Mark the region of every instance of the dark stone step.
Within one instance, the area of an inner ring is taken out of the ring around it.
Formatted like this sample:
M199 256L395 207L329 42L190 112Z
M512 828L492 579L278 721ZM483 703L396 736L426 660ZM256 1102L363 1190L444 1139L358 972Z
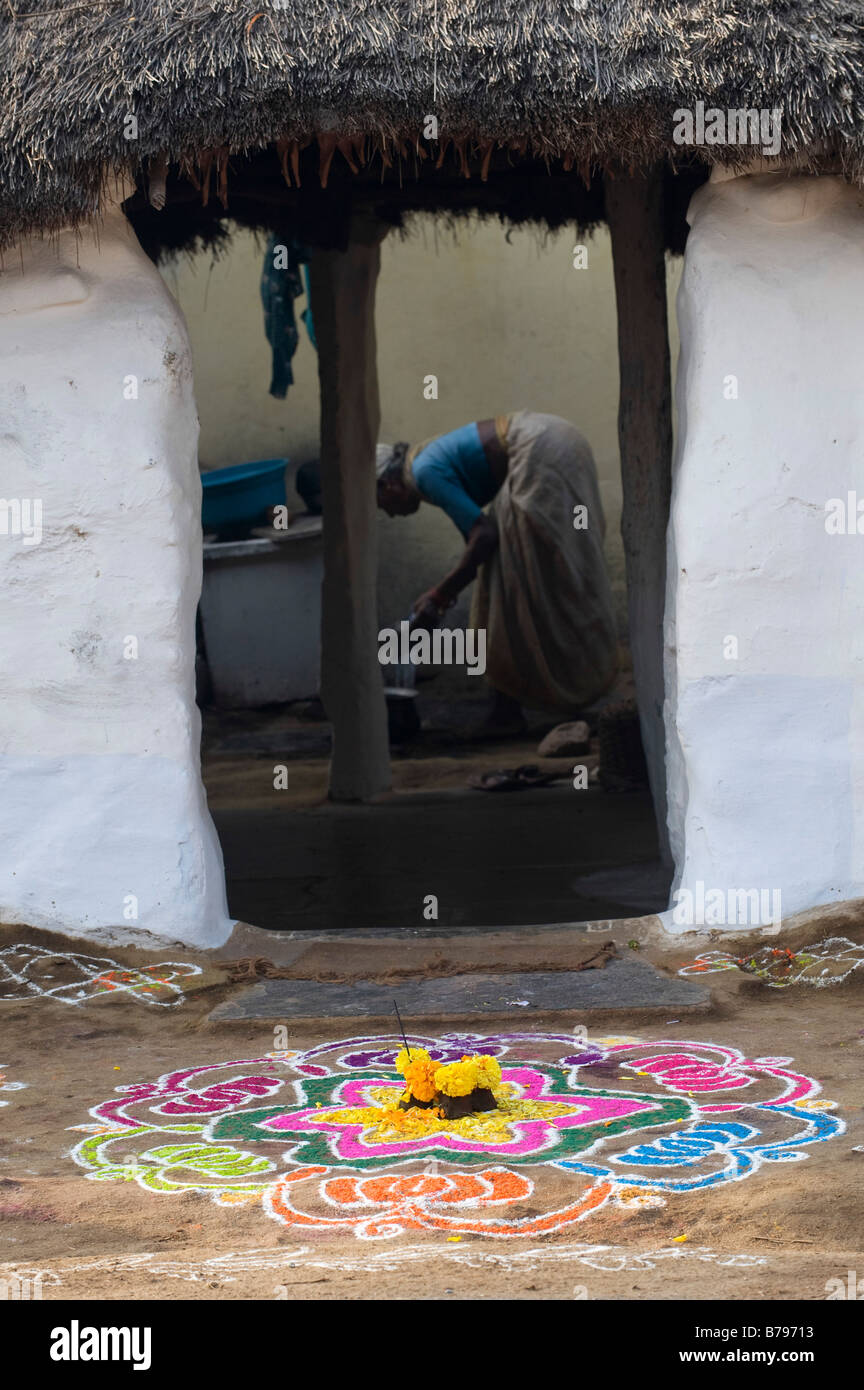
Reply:
M533 972L514 974L471 974L431 979L400 981L397 997L403 1017L459 1019L467 1015L497 1015L509 1013L522 1020L538 1012L562 1011L663 1009L678 1012L702 1008L711 1001L707 990L691 981L666 976L645 961L628 958L610 961L606 968L574 972ZM351 1019L392 1017L394 988L363 980L345 984L300 980L266 979L243 989L218 1006L209 1016L212 1022L303 1019Z

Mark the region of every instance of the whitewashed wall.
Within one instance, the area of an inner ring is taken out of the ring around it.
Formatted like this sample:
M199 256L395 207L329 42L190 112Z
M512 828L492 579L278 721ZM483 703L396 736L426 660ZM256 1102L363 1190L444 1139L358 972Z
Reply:
M682 347L678 378L678 444L670 530L667 623L667 722L670 822L678 888L692 894L758 889L780 894L783 914L864 894L864 535L826 533L826 502L858 488L864 498L864 314L864 208L860 194L837 178L793 178L774 173L713 182L695 194L678 311Z
M0 470L2 497L42 507L41 537L32 545L11 523L0 537L0 923L26 923L88 936L108 928L139 929L197 944L219 944L230 932L220 854L198 771L199 720L194 701L194 621L201 576L200 483L197 467L197 428L188 340L180 312L116 208L95 231L22 245L6 255L0 283Z

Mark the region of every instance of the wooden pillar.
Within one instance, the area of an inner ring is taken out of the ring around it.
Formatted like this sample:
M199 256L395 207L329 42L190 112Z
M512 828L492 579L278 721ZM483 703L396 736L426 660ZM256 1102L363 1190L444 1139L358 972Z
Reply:
M620 390L618 423L623 495L622 535L624 543L628 597L629 636L642 734L664 863L671 863L668 834L665 764L663 646L667 529L671 488L672 422L661 173L659 169L644 177L605 177L605 202L612 243L617 307Z
M335 801L365 801L390 786L390 771L386 709L381 668L377 658L377 520L375 486L375 453L379 424L374 313L375 292L380 263L380 243L387 229L372 217L353 216L347 251L314 251L310 266L311 294L318 351L321 417L320 440L323 518L324 572L322 603L322 700L334 732L328 796Z

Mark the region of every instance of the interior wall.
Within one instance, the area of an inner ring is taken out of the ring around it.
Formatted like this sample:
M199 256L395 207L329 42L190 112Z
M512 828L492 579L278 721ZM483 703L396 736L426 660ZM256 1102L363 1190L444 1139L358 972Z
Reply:
M609 239L604 229L584 243L586 268L574 268L575 233L568 231L553 236L526 229L508 231L496 222L462 224L455 233L440 228L431 217L416 221L409 235L390 234L384 243L376 312L383 439L418 441L482 417L521 408L558 414L572 420L588 438L594 451L607 523L607 553L622 633L625 621L623 556L619 532L621 494L617 436L618 374L613 277ZM226 256L214 263L209 253L172 262L162 273L185 313L192 343L197 400L201 422L200 460L203 469L284 454L296 465L318 454L318 388L316 356L303 327L294 363L295 382L282 402L269 396L270 360L258 290L264 245L251 234L238 231ZM381 621L390 625L406 615L413 598L439 580L460 554L461 538L445 514L425 504L414 518L379 518ZM670 335L674 363L678 349L674 306L682 262L669 261ZM424 378L437 376L438 399L424 398ZM465 618L467 592L450 621Z

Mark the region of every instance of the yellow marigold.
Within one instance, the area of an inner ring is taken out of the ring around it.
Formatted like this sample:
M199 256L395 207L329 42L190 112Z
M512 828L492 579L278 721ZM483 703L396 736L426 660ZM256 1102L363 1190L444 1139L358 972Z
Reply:
M438 1068L434 1074L434 1085L440 1092L453 1097L469 1095L478 1085L478 1070L476 1060L472 1058L463 1059L459 1062L455 1062Z
M496 1058L488 1055L479 1055L474 1058L477 1068L477 1085L482 1088L493 1089L501 1083L501 1068Z
M433 1065L427 1051L419 1048L415 1048L411 1050L410 1055L406 1049L402 1048L397 1055L394 1065L397 1071L406 1078L408 1066L419 1061L430 1065Z

